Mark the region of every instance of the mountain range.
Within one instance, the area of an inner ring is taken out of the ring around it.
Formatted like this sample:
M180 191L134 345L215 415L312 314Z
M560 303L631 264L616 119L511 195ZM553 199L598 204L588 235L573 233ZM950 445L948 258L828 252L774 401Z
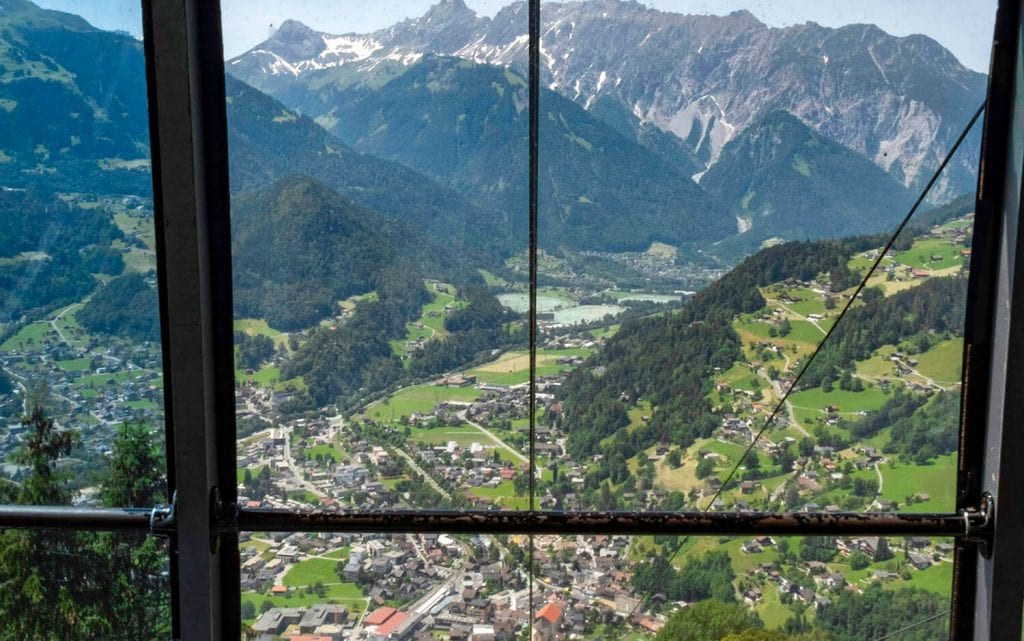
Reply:
M584 2L545 2L541 14L542 81L546 86L590 110L608 98L645 125L670 133L685 143L698 177L718 160L726 143L759 119L776 110L787 110L820 134L863 155L910 189L923 185L984 96L986 77L961 65L951 53L926 35L895 37L873 25L857 24L834 29L810 22L781 29L767 27L746 10L725 16L687 15L658 11L629 0L591 0ZM327 34L294 21L286 21L269 39L227 63L230 73L317 118L333 109L332 93L354 84L377 86L431 53L502 66L524 66L527 54L527 3L511 3L492 18L478 16L460 0L441 0L423 15L368 34ZM976 132L966 151L960 154L937 186L936 199L974 189L980 132Z
M356 85L333 95L333 122L330 130L357 149L403 163L474 200L486 211L499 213L517 238L526 239L528 218L528 138L527 81L513 70L454 58L428 55L377 89ZM605 251L644 250L655 240L677 245L718 239L732 232L734 224L716 214L722 207L680 171L557 93L545 90L540 98L542 152L539 157L539 239L542 246Z
M550 249L613 251L642 249L656 240L734 260L772 238L792 239L878 231L897 220L909 198L910 154L879 162L869 149L889 149L884 129L911 125L876 110L895 96L933 114L913 122L935 123L924 158L941 147L945 129L983 88L984 78L965 69L933 42L923 37L897 39L870 27L769 29L743 12L723 17L680 16L648 10L635 3L598 0L589 3L545 4L545 87L541 92L540 243ZM490 19L477 17L458 0L443 0L425 15L366 36L329 36L289 20L266 42L226 64L231 182L235 194L259 190L296 174L310 177L331 204L339 196L370 220L392 221L407 235L466 265L487 266L525 249L527 221L527 88L519 63L525 50L523 3L511 5ZM40 9L26 0L2 0L0 12L0 186L52 191L149 195L150 185L144 58L141 43L128 35L103 31L70 14ZM701 83L708 83L695 105L722 104L721 114L682 126L679 113L667 120L668 93L682 101ZM817 50L848 72L841 88L809 81L807 57ZM571 71L587 60L620 65L592 83ZM832 99L836 128L809 117L809 104ZM900 129L905 152L917 138L909 129ZM854 128L874 144L858 150ZM723 77L747 78L726 91ZM787 85L781 81L802 69L807 73ZM855 31L872 37L850 41Z

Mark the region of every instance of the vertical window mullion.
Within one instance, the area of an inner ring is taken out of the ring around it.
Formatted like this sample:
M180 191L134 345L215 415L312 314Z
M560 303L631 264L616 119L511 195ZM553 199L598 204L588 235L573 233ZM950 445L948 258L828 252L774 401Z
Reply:
M1023 577L1019 571L1024 558L1018 542L998 532L1020 531L1024 513L1017 494L1024 485L1021 467L1012 462L1012 455L1024 448L1024 435L1015 426L1018 399L1024 397L1024 363L1020 345L1024 335L1024 314L1019 310L1024 290L1024 256L1019 224L1021 193L1021 135L1024 123L1020 115L1022 103L1020 38L1021 30L1019 1L1000 1L996 21L979 180L965 344L962 433L958 467L957 510L979 506L983 490L997 496L996 533L989 559L983 556L977 544L961 540L956 544L951 631L954 639L1020 639Z
M175 637L185 639L231 639L240 637L237 531L218 518L218 506L234 506L234 437L229 208L223 61L218 3L205 0L143 0L146 46L156 226L166 388L169 476L177 501L177 530L172 540L172 581Z
M529 40L528 48L529 120L529 270L529 406L529 508L531 512L536 510L536 401L537 387L536 383L537 329L538 242L539 140L540 49L540 0L528 0L528 32Z

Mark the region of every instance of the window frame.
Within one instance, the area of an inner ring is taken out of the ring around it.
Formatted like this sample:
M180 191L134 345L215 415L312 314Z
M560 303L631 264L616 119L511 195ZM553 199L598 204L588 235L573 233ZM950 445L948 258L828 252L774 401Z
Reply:
M953 639L1021 639L1024 552L1013 536L1024 531L1024 506L1017 497L1024 487L1024 466L1014 465L1014 453L1024 450L1024 431L1013 430L1016 398L1024 398L1024 250L1024 227L1018 226L1023 176L1007 132L1024 125L1024 90L1020 0L1000 0L997 14L979 176L973 255L969 288L956 511L942 514L707 513L693 512L545 512L534 509L534 474L530 474L530 510L521 511L310 513L238 508L236 487L229 169L220 2L209 0L142 0L166 407L167 478L175 498L172 511L0 506L0 526L148 530L170 536L172 631L174 639L238 639L241 634L238 531L453 532L548 534L660 534L913 535L952 536L956 541L950 634ZM535 404L537 248L541 0L529 0L530 359L531 411ZM535 411L530 412L530 468L535 470ZM982 512L985 496L1001 496L998 512Z

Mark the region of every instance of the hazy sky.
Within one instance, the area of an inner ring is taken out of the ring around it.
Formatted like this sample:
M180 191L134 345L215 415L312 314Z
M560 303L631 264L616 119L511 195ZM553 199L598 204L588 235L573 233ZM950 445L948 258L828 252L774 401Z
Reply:
M721 14L744 8L770 26L784 26L811 21L834 27L852 23L874 23L893 35L927 34L952 51L960 61L972 69L987 72L996 0L643 0L644 4L664 11ZM289 18L297 19L318 30L334 33L367 32L407 18L422 15L435 0L230 0L222 0L226 57L242 53L266 38L274 26ZM41 6L77 13L101 28L125 30L137 35L141 32L138 0L36 0ZM492 16L511 0L464 0L468 6L482 15Z

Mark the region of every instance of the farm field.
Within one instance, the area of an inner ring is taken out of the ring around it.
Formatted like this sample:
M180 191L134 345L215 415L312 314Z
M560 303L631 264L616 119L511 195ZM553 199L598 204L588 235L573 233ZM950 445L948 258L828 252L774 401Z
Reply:
M519 385L529 381L529 355L527 351L518 350L504 353L495 360L469 370L466 374L477 376L478 382L502 385ZM567 356L576 356L585 358L591 354L594 350L579 348L580 349L538 350L537 357L537 376L551 376L572 368L571 365L557 363L558 359Z
M896 254L894 258L896 262L916 268L922 268L932 270L939 270L962 265L963 261L959 253L962 248L943 239L922 239L914 242L910 249ZM933 260L933 257L938 257L938 260Z
M878 409L883 406L889 397L877 387L868 384L862 392L857 392L841 390L835 387L830 392L826 392L819 387L793 393L789 398L795 408L821 413L828 406L837 407L840 414L855 414L859 412Z
M366 408L365 415L376 420L395 420L418 412L423 413L428 412L437 404L444 401L469 402L479 398L482 392L471 387L457 388L442 387L431 384L423 384L405 388L388 398L380 401L375 402Z
M9 338L0 345L0 351L23 351L27 346L41 343L52 330L48 322L35 322L24 326L14 335Z
M923 375L932 379L941 384L951 384L960 381L963 353L963 338L955 338L939 343L927 351L916 356L919 364L914 368Z
M930 465L916 465L908 463L896 462L891 465L882 463L879 467L884 480L881 496L885 500L899 502L905 511L914 512L941 512L954 510L955 502L956 454L948 454L934 458ZM906 497L921 493L929 495L929 501L903 506Z

